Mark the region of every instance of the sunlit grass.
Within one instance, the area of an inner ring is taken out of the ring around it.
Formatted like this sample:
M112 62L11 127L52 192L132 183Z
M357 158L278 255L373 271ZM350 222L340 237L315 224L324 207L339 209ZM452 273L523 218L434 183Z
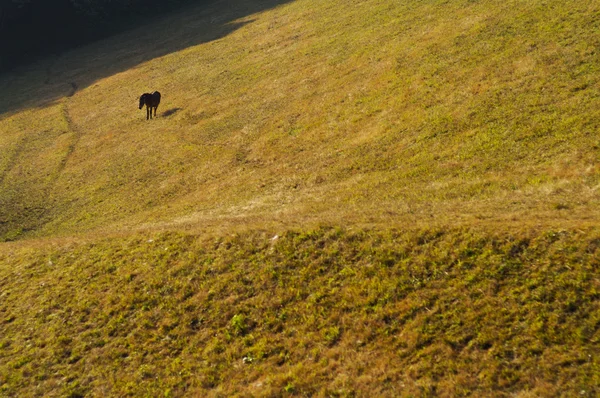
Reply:
M11 246L0 256L2 292L0 371L0 391L7 396L40 395L226 396L237 395L281 396L285 394L337 396L510 395L552 396L563 394L594 396L598 393L598 281L595 277L600 238L597 231L497 234L458 230L426 230L407 232L321 228L280 234L255 232L216 238L175 233L150 234L59 245Z
M412 396L598 396L598 241L600 169L598 58L599 3L568 1L408 1L368 0L358 2L299 0L266 6L250 0L229 0L189 8L122 34L36 63L0 79L0 242L0 259L0 395L13 396ZM140 93L155 90L163 95L157 118L149 122L136 106Z
M175 40L198 43L84 85L70 98L71 84L114 64L119 64L134 49L147 34L141 29L66 54L23 73L32 81L18 81L28 95L51 88L65 96L40 108L17 110L0 122L7 142L3 148L3 190L27 193L32 185L52 194L52 203L44 196L34 202L46 215L27 227L25 236L80 232L92 229L178 224L183 219L197 225L284 223L295 226L316 219L355 222L415 222L432 217L439 223L473 224L485 214L486 222L504 224L514 218L520 224L573 225L596 213L598 179L598 63L595 45L597 4L572 2L416 2L364 1L349 7L335 1L315 2L307 0L294 2L226 23L235 29L217 40L208 27L199 37L186 36L186 27L228 19L224 9L191 8L158 24L165 32L155 43L168 48ZM19 142L31 148L37 135L50 128L79 135L67 162L62 162L52 135L35 150L10 158ZM139 93L155 89L164 93L158 119L147 123L135 105ZM5 239L10 239L18 225L28 223L13 209L20 199L4 196ZM44 165L17 179L17 169L35 161ZM47 119L46 113L70 115L70 127L56 117ZM555 212L557 203L568 204L564 212ZM47 72L51 84L40 84ZM49 151L49 160L36 158ZM6 159L17 159L8 168ZM46 174L59 174L48 181Z

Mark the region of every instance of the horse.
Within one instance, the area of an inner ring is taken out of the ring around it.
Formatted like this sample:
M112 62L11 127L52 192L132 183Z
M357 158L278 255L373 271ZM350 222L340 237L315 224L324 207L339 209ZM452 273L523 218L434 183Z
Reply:
M152 118L152 108L154 108L154 116L156 116L156 111L161 99L161 95L157 90L151 94L147 93L142 94L139 101L139 109L142 109L143 106L146 105L147 115L147 120Z

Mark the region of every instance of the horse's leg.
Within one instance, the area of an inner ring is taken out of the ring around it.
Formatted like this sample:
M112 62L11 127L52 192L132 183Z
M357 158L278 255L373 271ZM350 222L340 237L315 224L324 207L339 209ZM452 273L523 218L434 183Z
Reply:
M146 105L147 113L147 119L148 121L151 117L151 111L149 107L147 106Z
M158 105L154 107L154 116L156 116L157 109Z

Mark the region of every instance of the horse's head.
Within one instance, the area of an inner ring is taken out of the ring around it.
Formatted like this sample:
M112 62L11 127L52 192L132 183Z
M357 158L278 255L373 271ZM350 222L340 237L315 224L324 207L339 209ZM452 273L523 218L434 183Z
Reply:
M148 94L146 93L144 94L142 94L139 100L139 109L142 109L146 101L146 97Z

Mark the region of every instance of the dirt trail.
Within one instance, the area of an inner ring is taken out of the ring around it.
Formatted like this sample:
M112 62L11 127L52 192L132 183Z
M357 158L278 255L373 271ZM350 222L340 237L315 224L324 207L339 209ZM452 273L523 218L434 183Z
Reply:
M0 173L0 186L3 184L6 177L16 165L18 160L21 156L26 147L26 137L24 134L19 140L15 147L15 149L12 155L6 164L4 168Z
M73 96L77 88L77 84L73 82L70 84L73 88L73 92L65 98L63 105L62 113L67 125L67 133L72 134L72 139L67 149L67 151L60 163L56 175L56 179L66 166L74 151L78 143L81 138L82 134L81 130L77 127L72 118L69 111L69 98Z

